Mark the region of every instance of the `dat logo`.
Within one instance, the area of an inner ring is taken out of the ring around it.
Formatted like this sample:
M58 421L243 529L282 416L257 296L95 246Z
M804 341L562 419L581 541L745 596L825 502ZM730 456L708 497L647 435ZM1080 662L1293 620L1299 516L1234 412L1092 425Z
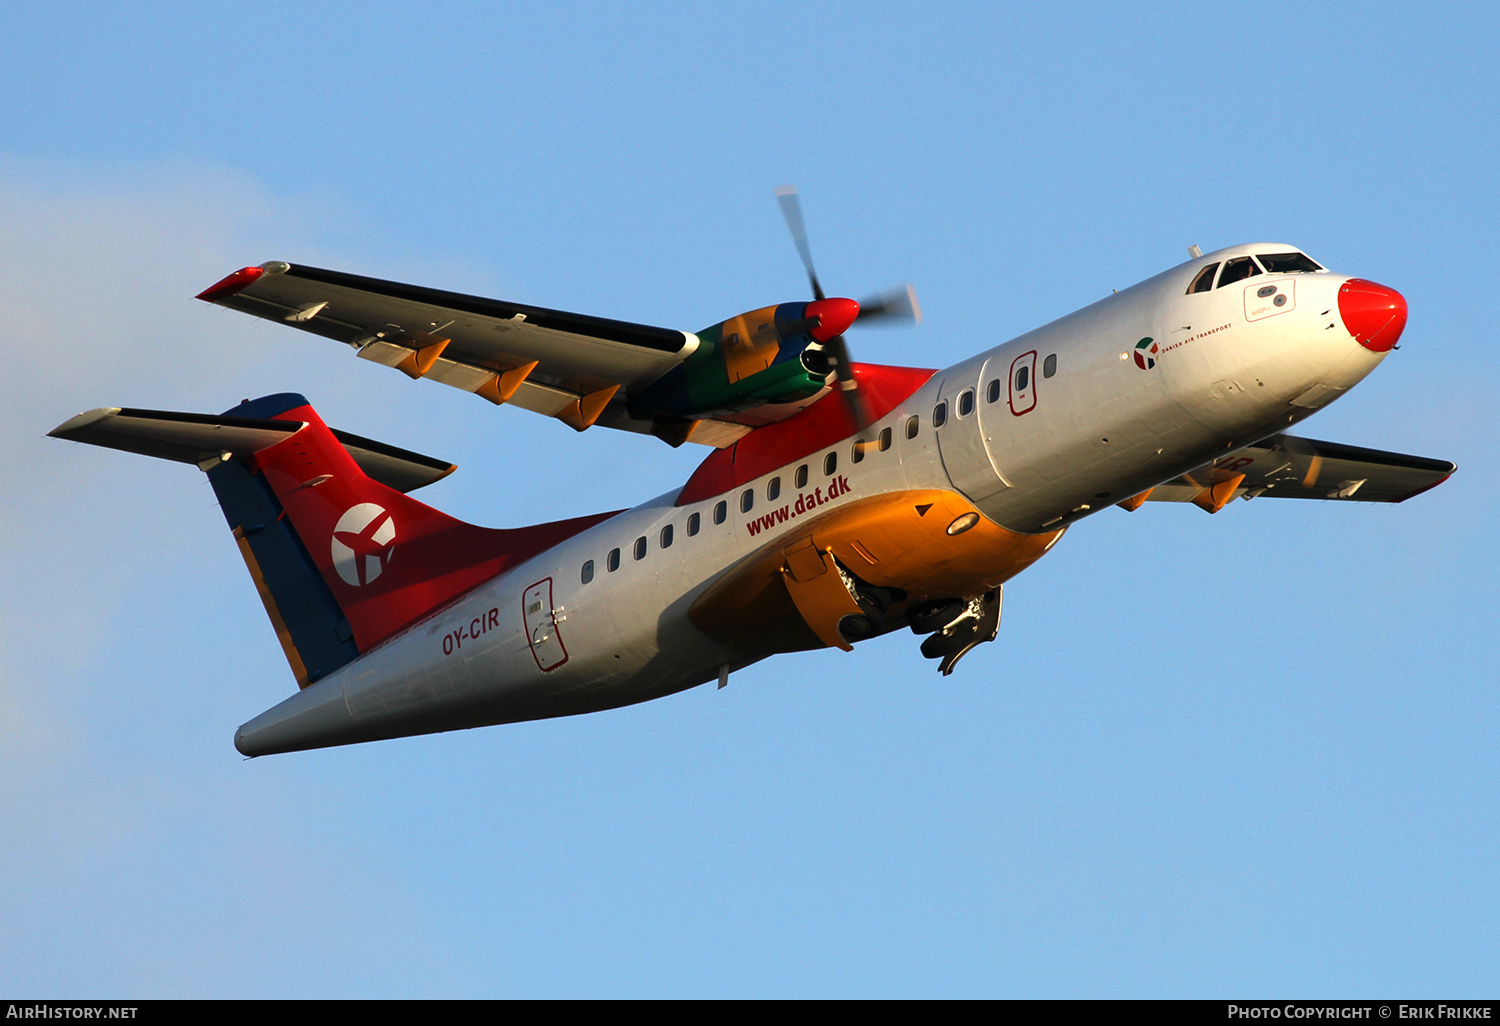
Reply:
M335 526L331 542L331 554L335 570L343 581L352 586L368 585L381 575L393 555L396 532L394 519L386 509L374 503L360 503L347 510L339 519Z
M1137 367L1143 370L1148 370L1154 368L1159 351L1159 345L1150 337L1144 337L1136 344L1134 351L1134 360Z

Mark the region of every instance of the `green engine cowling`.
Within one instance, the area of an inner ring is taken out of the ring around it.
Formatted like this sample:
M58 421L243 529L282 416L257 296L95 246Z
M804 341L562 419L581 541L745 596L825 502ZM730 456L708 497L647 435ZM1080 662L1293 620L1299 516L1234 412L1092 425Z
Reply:
M745 313L698 332L699 346L684 362L629 400L631 416L656 421L682 421L742 410L769 403L793 402L813 396L827 385L832 365L822 345L844 331L859 313L858 303L848 299L825 299L807 303L780 304Z

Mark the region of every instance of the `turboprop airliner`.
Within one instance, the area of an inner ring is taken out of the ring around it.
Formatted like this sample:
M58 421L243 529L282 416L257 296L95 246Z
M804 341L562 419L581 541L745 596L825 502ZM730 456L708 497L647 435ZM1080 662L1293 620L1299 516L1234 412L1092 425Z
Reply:
M628 509L504 530L463 524L408 495L455 470L449 463L328 427L301 394L271 394L213 415L109 407L77 415L51 435L193 464L205 471L300 690L239 728L234 744L247 757L595 711L649 700L717 680L770 655L855 644L910 630L944 675L999 631L1003 585L1049 551L1075 522L1116 507L1134 513L1147 501L1187 502L1215 514L1237 497L1399 502L1446 480L1453 463L1304 438L1286 431L1357 384L1398 346L1408 307L1395 289L1327 269L1293 245L1254 243L1200 255L1044 326L941 370L853 363L843 333L873 319L915 320L918 308L908 287L861 302L825 295L815 272L795 191L783 188L779 196L814 298L768 306L693 332L616 321L274 261L233 272L197 298L345 343L361 358L554 419L576 431L611 428L711 450L682 487Z

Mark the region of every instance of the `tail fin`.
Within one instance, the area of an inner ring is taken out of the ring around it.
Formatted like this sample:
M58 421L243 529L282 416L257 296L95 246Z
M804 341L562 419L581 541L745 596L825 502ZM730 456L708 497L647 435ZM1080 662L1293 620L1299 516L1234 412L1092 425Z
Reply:
M416 487L447 474L451 465L329 429L301 395L283 393L245 402L219 417L110 408L78 416L51 433L55 436L195 463L205 470L300 687L306 687L488 579L608 517L610 513L510 530L480 528L457 520L405 495L400 486Z

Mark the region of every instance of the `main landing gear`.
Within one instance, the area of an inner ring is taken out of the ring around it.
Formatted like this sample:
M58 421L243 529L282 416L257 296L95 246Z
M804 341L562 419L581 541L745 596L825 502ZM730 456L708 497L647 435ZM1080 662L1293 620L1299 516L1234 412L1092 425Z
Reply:
M994 640L997 634L1001 611L1003 589L998 587L970 600L948 599L930 601L915 608L908 617L913 634L930 634L920 646L923 657L942 660L939 666L942 675L949 676L960 659L979 644Z
M844 616L837 625L842 638L852 643L879 635L890 629L893 625L888 623L886 615L892 606L906 599L907 593L899 589L874 586L856 577L835 560L835 564L844 579L844 583L860 609L860 613ZM898 620L894 626L900 626Z
M831 559L833 566L858 612L851 612L839 618L836 629L840 638L847 646L880 635L900 626L903 621L918 635L928 635L920 647L923 657L940 660L939 669L943 676L950 675L960 659L975 647L996 638L1001 612L1002 588L998 587L971 599L951 598L932 600L913 606L903 614L889 615L891 609L906 600L908 594L899 589L874 586L853 574L835 558Z

